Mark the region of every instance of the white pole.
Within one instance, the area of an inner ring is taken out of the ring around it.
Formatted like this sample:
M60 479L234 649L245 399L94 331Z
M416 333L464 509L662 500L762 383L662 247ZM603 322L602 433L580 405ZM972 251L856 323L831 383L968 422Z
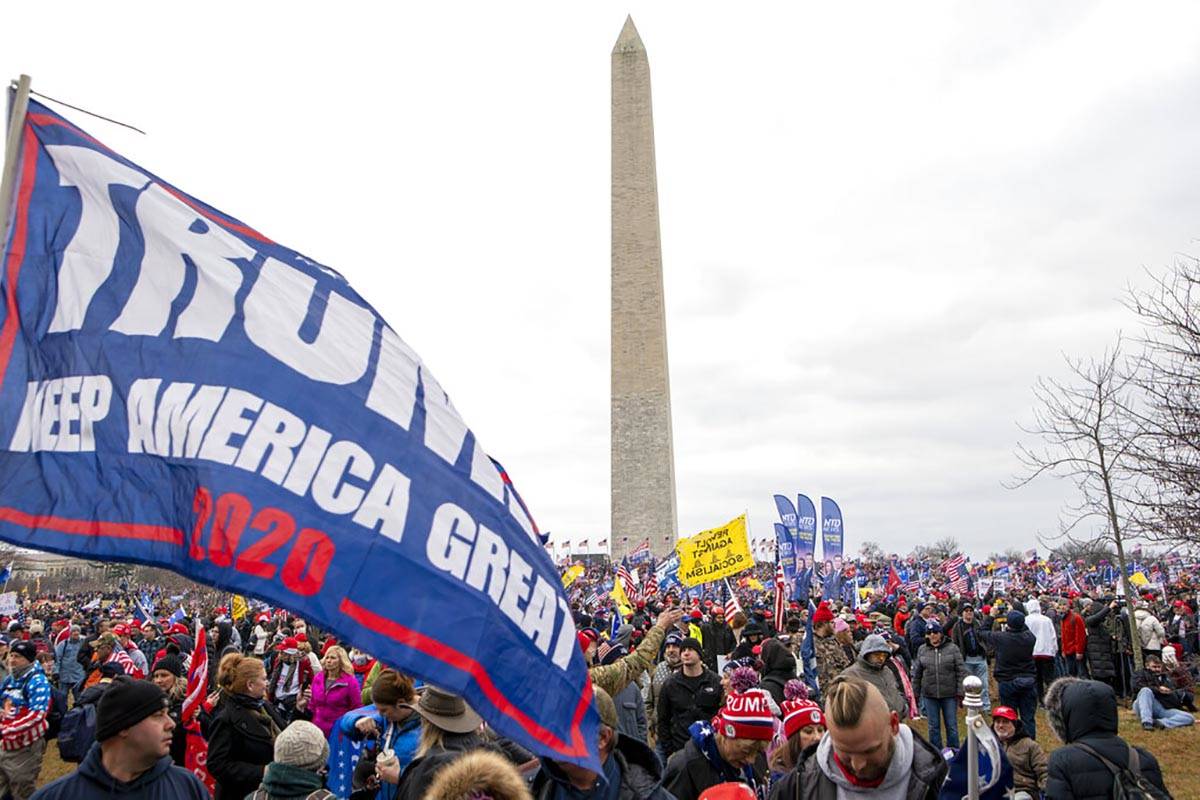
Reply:
M2 179L0 183L0 225L3 229L3 237L0 241L0 247L4 246L8 239L10 214L23 126L28 106L31 80L30 76L22 74L16 84L16 90L9 116Z
M967 709L966 721L967 731L968 759L967 769L968 783L968 799L976 800L980 797L977 730L985 724L980 711L982 704L981 696L982 692L982 682L980 678L972 675L964 679L964 704Z

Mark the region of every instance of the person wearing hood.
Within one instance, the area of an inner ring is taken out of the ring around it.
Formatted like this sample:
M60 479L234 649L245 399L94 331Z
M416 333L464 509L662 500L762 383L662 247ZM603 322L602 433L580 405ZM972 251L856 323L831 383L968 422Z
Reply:
M794 798L833 798L878 797L899 800L936 800L949 769L946 761L936 749L907 725L902 725L897 714L889 709L883 697L873 685L859 679L841 676L826 689L825 714L828 730L812 754L794 771L772 786L770 800L790 800Z
M928 720L929 741L937 750L942 750L942 723L945 727L947 746L956 750L959 746L956 697L962 692L963 680L968 676L960 650L944 634L941 626L935 619L926 623L927 643L920 648L915 659L912 677L913 688L921 704L921 710Z
M1115 598L1103 604L1087 598L1084 603L1083 615L1086 631L1086 657L1087 667L1092 679L1104 682L1117 689L1117 675L1116 664L1118 639L1114 637L1110 629L1110 615L1114 614L1119 606Z
M245 800L333 800L336 796L325 787L323 776L330 749L322 730L312 723L304 720L296 720L286 727L274 741L274 759L267 765L260 786Z
M731 661L755 656L754 649L762 644L766 633L764 626L756 620L748 623L742 630L740 641L730 655Z
M1134 613L1138 635L1144 656L1154 654L1161 657L1163 645L1166 640L1166 633L1162 624L1151 611L1147 603L1143 601L1138 603L1137 607Z
M1018 710L1022 722L1030 737L1036 739L1036 721L1035 716L1038 696L1036 690L1036 668L1033 657L1036 640L1035 635L1026 627L1024 614L1013 609L1007 616L1006 629L1001 631L980 631L979 635L996 653L993 674L998 686L1001 704Z
M992 725L993 731L1003 747L1007 758L1013 770L1014 780L1013 791L1025 791L1032 797L1038 797L1045 788L1047 780L1047 756L1039 744L1026 733L1016 711L1008 706L998 706L992 714L993 720Z
M532 784L532 796L538 800L583 800L587 798L614 798L618 800L672 800L672 795L662 788L662 764L646 743L621 735L617 729L618 717L614 701L603 688L593 684L593 703L600 718L598 751L603 774L598 774L577 765L543 758Z
M1050 753L1044 797L1048 800L1071 800L1087 798L1108 798L1113 796L1114 777L1105 760L1119 767L1128 767L1135 758L1140 777L1163 793L1167 793L1158 762L1149 751L1128 745L1118 734L1117 698L1111 687L1096 681L1065 677L1057 680L1048 688L1046 699L1047 718L1055 734L1066 745Z
M857 659L840 674L844 676L860 679L875 686L884 698L890 710L895 712L902 722L908 718L908 702L897 680L896 674L887 663L892 654L892 648L883 637L877 634L871 634L862 642Z
M670 757L664 773L663 784L666 790L679 800L696 800L708 789L721 783L740 782L755 790L764 782L767 770L766 751L775 735L776 718L768 704L769 695L759 691L731 694L712 721L699 721L690 725L687 745Z
M1033 653L1037 695L1044 702L1045 690L1055 678L1055 662L1058 652L1058 635L1053 621L1042 613L1040 602L1032 598L1025 603L1026 616L1024 625L1035 635L1035 645Z
M777 639L767 639L762 646L761 657L763 664L763 669L760 686L769 691L777 706L781 707L785 699L785 687L788 681L795 678L797 663L795 658L784 644Z
M122 677L104 694L98 706L96 721L96 740L76 770L52 782L32 795L39 800L98 800L116 797L137 798L141 800L208 800L208 790L193 773L174 764L169 754L175 724L168 712L166 695L152 683Z

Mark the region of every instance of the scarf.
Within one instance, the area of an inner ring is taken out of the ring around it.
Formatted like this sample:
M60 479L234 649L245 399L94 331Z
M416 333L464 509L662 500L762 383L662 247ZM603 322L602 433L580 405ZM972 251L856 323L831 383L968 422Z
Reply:
M280 729L272 717L265 709L265 700L261 698L256 698L240 693L234 695L238 704L248 709L258 718L273 740L280 734Z
M273 761L267 765L262 782L262 786L271 798L299 798L306 797L315 791L325 788L321 775L297 766Z

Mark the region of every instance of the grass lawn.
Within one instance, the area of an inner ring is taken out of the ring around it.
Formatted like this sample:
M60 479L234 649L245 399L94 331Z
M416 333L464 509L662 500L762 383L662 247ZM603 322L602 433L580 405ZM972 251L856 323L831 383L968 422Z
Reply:
M1176 800L1200 800L1200 726L1166 731L1144 732L1131 711L1121 708L1120 713L1120 733L1129 743L1142 747L1155 755L1161 764L1167 787ZM74 764L64 763L58 757L56 743L50 742L38 784L42 785L74 769ZM1038 711L1038 741L1048 753L1061 745L1052 732L1043 711ZM927 730L924 720L912 724L923 736ZM965 736L965 716L960 714L959 730L960 737Z
M1129 743L1147 750L1159 761L1167 788L1176 800L1200 800L1200 726L1169 730L1145 731L1131 710L1118 706L1119 734ZM1054 734L1043 710L1039 709L1037 713L1038 742L1048 754L1063 745ZM965 713L960 710L959 721L960 740L965 745ZM923 720L911 725L924 736L927 732L927 723Z

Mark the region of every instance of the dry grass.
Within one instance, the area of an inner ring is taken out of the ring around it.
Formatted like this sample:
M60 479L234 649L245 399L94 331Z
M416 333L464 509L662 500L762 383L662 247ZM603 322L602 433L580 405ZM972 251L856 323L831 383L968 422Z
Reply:
M1145 731L1132 711L1119 707L1119 733L1130 744L1141 747L1154 755L1159 761L1167 788L1176 800L1200 800L1200 726L1170 730ZM1043 710L1039 709L1037 713L1037 741L1048 754L1063 745L1055 736ZM960 711L959 720L960 741L965 742L965 714ZM925 735L928 729L924 720L911 724L914 729Z
M1167 786L1176 800L1200 800L1200 727L1150 732L1142 730L1138 721L1129 710L1120 709L1120 733L1129 743L1142 747L1155 755L1161 765ZM71 771L76 766L59 760L55 743L51 742L47 750L39 781L39 787ZM1052 732L1043 711L1038 711L1038 741L1048 753L1061 745ZM924 736L927 725L922 721L912 724ZM960 714L959 732L961 737L966 734L965 722Z

